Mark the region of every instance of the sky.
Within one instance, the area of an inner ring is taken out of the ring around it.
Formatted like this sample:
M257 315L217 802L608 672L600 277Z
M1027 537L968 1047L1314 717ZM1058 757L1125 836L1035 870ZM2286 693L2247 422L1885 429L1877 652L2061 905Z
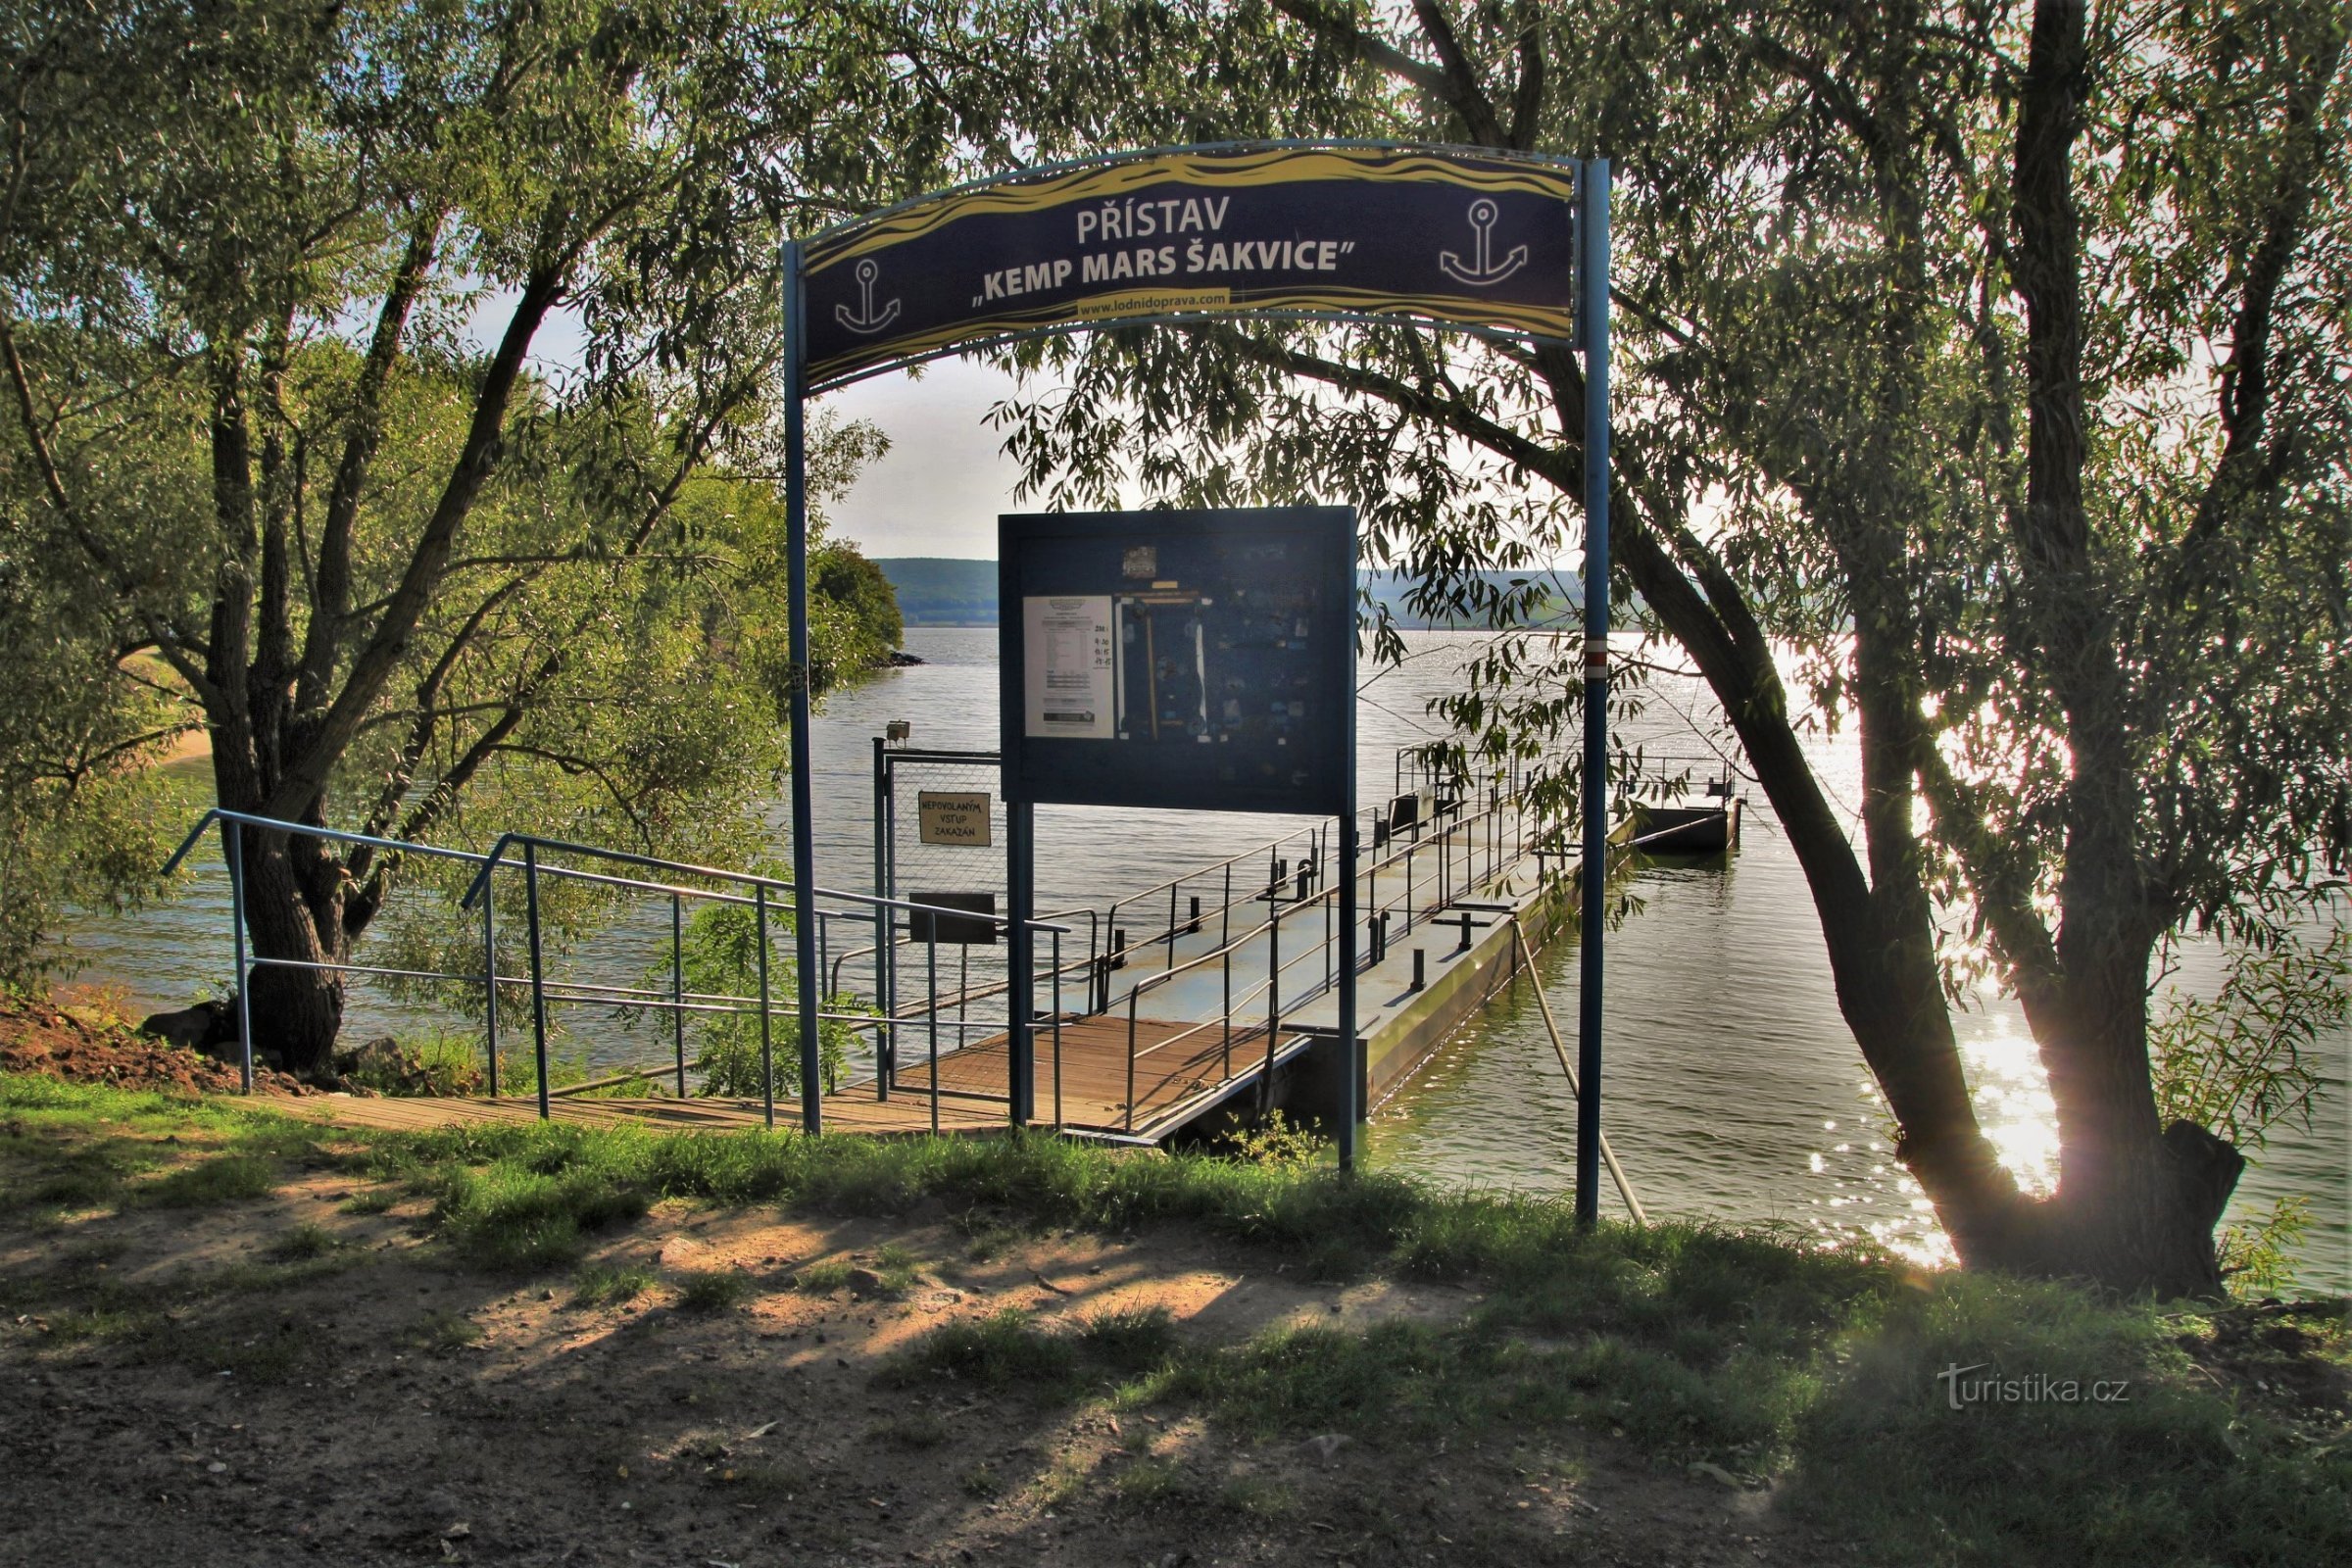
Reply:
M983 422L988 407L1017 390L1013 377L986 366L946 359L924 368L919 380L900 370L825 394L811 408L832 410L845 418L871 420L890 438L890 451L860 476L847 497L828 509L834 535L855 542L867 557L922 556L994 560L998 514L1017 509L1013 496L1018 467L997 451L1003 435Z
M997 517L1004 512L1036 508L1014 500L1018 466L998 452L1004 435L984 422L989 407L1020 390L1013 376L985 365L949 357L910 370L892 371L822 395L810 404L812 415L828 410L841 418L871 420L889 437L889 452L862 473L843 500L825 509L833 535L854 543L870 559L918 556L995 560ZM585 358L585 332L577 317L562 309L548 318L534 341L533 366L556 379L576 372ZM511 291L492 291L475 300L464 335L486 351L503 329L515 298ZM1579 552L1568 551L1553 565L1572 568Z
M919 375L899 370L824 394L810 404L811 415L827 410L845 419L869 419L889 436L890 451L862 473L848 496L826 510L834 533L872 557L925 556L994 560L998 514L1015 509L1016 466L997 451L1003 436L983 422L988 408L1018 390L1012 376L988 367L949 358L921 368ZM553 378L576 373L585 357L585 331L577 316L560 309L545 321L534 340L533 367ZM514 293L500 289L474 301L464 334L479 350L495 344L514 304Z

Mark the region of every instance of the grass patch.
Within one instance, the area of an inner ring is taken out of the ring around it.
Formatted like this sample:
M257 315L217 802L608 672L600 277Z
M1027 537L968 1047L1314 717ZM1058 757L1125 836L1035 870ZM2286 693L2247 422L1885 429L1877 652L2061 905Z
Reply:
M356 1215L372 1215L386 1213L399 1202L404 1195L398 1187L387 1185L364 1189L354 1193L339 1205L340 1212Z
M275 1162L255 1153L228 1152L172 1170L136 1188L132 1195L140 1202L167 1207L203 1207L247 1200L266 1196L276 1188L278 1177Z
M818 1259L797 1270L794 1275L794 1286L807 1294L821 1295L847 1289L857 1266L847 1257Z
M431 1224L466 1261L482 1268L512 1272L531 1272L574 1261L584 1250L590 1236L643 1216L653 1197L644 1188L606 1168L558 1165L551 1171L522 1162L452 1169L442 1178Z
M1135 1376L1163 1364L1175 1353L1178 1344L1171 1315L1165 1307L1113 1309L1083 1320L1077 1330L1080 1346L1095 1361L1124 1375Z
M893 1243L882 1246L875 1254L874 1271L879 1279L875 1294L894 1298L905 1297L921 1282L921 1259L919 1254L905 1246Z
M926 1450L942 1446L952 1441L952 1433L947 1423L934 1413L918 1410L878 1423L868 1430L868 1438L891 1446L913 1451Z
M448 1355L477 1343L484 1337L482 1328L461 1312L435 1310L425 1314L400 1331L396 1341L409 1350L431 1355Z
M653 1288L657 1278L650 1268L640 1264L592 1266L581 1271L575 1280L573 1305L593 1307L618 1304L634 1299Z
M755 1292L755 1282L749 1274L737 1269L685 1271L678 1276L679 1305L684 1310L710 1313L732 1309L750 1298Z
M1218 1501L1228 1510L1262 1519L1278 1519L1293 1513L1298 1504L1295 1492L1287 1485L1260 1477L1246 1476L1231 1479L1218 1490Z
M1168 1457L1148 1455L1134 1459L1114 1472L1109 1479L1110 1493L1119 1503L1131 1508L1164 1506L1192 1499L1200 1491L1198 1481L1181 1462Z
M1675 1466L1700 1461L1780 1483L1786 1505L1857 1544L1860 1560L2099 1568L2154 1561L2255 1565L2352 1560L2352 1337L2341 1307L2160 1311L2055 1286L1914 1271L1886 1258L1819 1250L1782 1235L1681 1224L1579 1230L1559 1203L1446 1192L1376 1172L1348 1178L1312 1163L1237 1164L1195 1155L1139 1157L1039 1138L892 1141L502 1124L364 1137L216 1106L0 1076L0 1147L13 1202L54 1179L53 1203L180 1183L216 1201L293 1160L355 1158L377 1191L430 1198L428 1224L463 1261L499 1267L549 1268L660 1200L897 1216L929 1196L984 1222L972 1244L991 1253L1048 1228L1116 1234L1170 1221L1308 1264L1321 1277L1367 1273L1475 1284L1479 1302L1455 1322L1293 1327L1233 1346L1188 1345L1154 1314L1112 1314L1048 1331L1016 1312L940 1327L882 1367L877 1381L1054 1402L1108 1392L1116 1408L1160 1401L1269 1440L1347 1431L1366 1444L1427 1445L1453 1435L1612 1432ZM93 1264L61 1265L55 1275L0 1282L0 1300L62 1337L155 1347L155 1355L243 1354L256 1369L296 1364L257 1312L166 1331L158 1320L191 1294L227 1302L223 1280L142 1294L108 1285ZM1190 1488L1245 1513L1295 1508L1280 1487L1193 1477L1145 1457L1092 1479L1141 1506ZM1985 1401L1953 1411L1938 1373L1983 1362L2003 1378L2125 1384L2123 1402ZM818 1293L850 1287L858 1259L811 1262L796 1283ZM873 1273L919 1278L917 1253L877 1250ZM200 1145L203 1162L142 1183L140 1170ZM919 1447L933 1427L910 1416L876 1435ZM1006 1490L983 1465L958 1479L974 1497ZM276 1264L279 1269L344 1267L351 1250Z
M1107 1312L1081 1322L1069 1334L1044 1331L1019 1309L1007 1308L983 1319L952 1321L930 1331L882 1367L876 1377L887 1386L916 1387L935 1379L959 1382L1043 1402L1071 1397L1091 1384L1129 1379L1167 1362L1178 1349L1172 1322L1163 1309Z
M913 1387L935 1378L953 1380L991 1390L1049 1400L1074 1391L1081 1361L1072 1339L1038 1331L1026 1313L1008 1307L984 1319L950 1322L927 1332L898 1357L886 1363L878 1376L888 1386Z
M267 1246L266 1255L276 1261L298 1261L326 1257L340 1250L346 1243L323 1227L312 1222L303 1222L282 1233Z

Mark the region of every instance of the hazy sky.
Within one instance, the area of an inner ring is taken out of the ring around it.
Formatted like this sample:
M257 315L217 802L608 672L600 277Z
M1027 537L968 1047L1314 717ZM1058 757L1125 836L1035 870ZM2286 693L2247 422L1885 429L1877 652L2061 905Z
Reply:
M919 381L905 371L891 372L819 397L810 412L830 411L843 418L871 420L890 437L890 453L863 473L846 500L828 510L833 529L870 557L930 556L994 560L997 516L1014 507L1015 466L997 453L1002 437L982 422L988 407L1016 389L1011 377L982 366L945 359L923 368ZM577 372L585 355L585 331L577 316L561 308L546 320L536 338L531 361L542 372L558 378ZM474 301L463 335L485 353L503 330L516 296L501 289Z
M862 474L847 498L829 510L835 534L857 543L867 557L924 556L995 559L998 514L1014 509L1015 466L998 453L1003 434L983 423L987 408L1015 390L1012 377L983 366L949 359L925 367L919 381L899 370L822 396L811 407L874 422L890 437L891 451Z
M920 376L898 370L820 396L810 411L875 422L891 440L888 454L863 473L844 501L827 510L834 532L872 557L923 556L994 560L998 515L1018 506L1012 494L1018 470L998 451L1003 435L983 422L989 407L1018 389L1013 377L985 366L949 358L921 367ZM585 355L584 330L575 315L560 309L541 327L531 360L542 371L558 378L576 372ZM475 301L465 333L479 350L494 344L514 305L514 294L498 290ZM1577 554L1569 550L1553 564L1572 565Z

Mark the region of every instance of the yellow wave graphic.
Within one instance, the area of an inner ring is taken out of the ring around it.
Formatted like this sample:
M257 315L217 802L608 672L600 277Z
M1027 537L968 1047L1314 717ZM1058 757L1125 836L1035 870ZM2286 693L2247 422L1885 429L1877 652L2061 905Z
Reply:
M1247 154L1177 154L999 185L937 198L813 246L805 266L810 275L975 216L1031 213L1123 198L1154 184L1177 180L1211 188L1249 188L1306 182L1346 181L1442 183L1478 191L1527 193L1574 202L1577 192L1575 171L1542 166L1470 166L1428 154L1382 152L1370 149L1272 149Z
M808 368L813 389L870 368L937 353L962 343L1069 326L1105 327L1197 313L1240 319L1262 314L1305 315L1325 319L1365 322L1403 318L1451 326L1570 340L1575 333L1573 309L1507 303L1468 296L1425 295L1407 296L1335 287L1263 294L1236 304L1227 288L1128 290L954 322L925 333L837 356Z

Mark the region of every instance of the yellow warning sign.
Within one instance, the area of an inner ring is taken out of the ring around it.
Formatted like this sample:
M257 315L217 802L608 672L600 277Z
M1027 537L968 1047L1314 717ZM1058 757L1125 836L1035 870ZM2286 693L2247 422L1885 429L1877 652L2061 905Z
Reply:
M921 844L974 847L990 847L993 843L991 807L992 799L988 793L940 792L918 791L918 837Z

